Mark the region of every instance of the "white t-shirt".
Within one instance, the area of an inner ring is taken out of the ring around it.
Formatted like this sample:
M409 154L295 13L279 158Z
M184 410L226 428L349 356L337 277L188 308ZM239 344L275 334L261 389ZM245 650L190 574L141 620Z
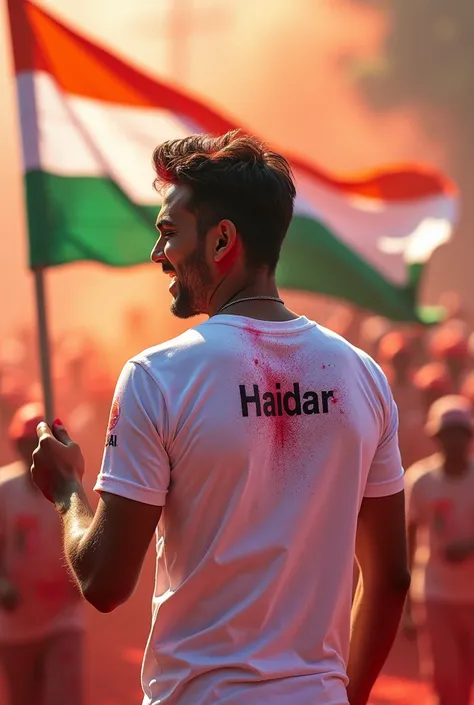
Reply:
M79 590L73 581L64 562L62 534L59 518L54 508L32 484L21 463L16 463L0 471L0 548L2 565L6 575L18 591L20 600L13 611L5 611L0 606L0 643L7 644L32 642L62 631L84 628L84 606Z
M453 541L474 539L474 463L465 475L457 478L446 476L442 470L442 462L440 456L436 454L412 466L406 474L407 498L407 520L418 525L419 530L412 574L411 596L414 601L434 600L453 603L474 604L474 556L470 556L464 561L457 563L448 562L444 556L447 545Z
M362 498L389 495L403 490L404 482L397 440L397 412L385 375L369 357L338 336L303 317L287 322L259 321L240 316L218 315L175 339L146 351L127 363L117 385L104 458L96 489L164 507L157 534L157 571L151 631L145 654L142 677L146 705L248 705L309 705L343 705L347 703L346 678L356 525Z

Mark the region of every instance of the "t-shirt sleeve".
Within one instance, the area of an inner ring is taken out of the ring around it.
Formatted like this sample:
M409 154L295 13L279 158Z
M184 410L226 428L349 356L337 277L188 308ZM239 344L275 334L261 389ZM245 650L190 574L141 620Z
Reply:
M380 383L382 395L383 413L383 430L369 472L364 495L366 497L382 497L396 494L404 489L404 474L399 447L398 436L398 411L386 377L380 370Z
M126 364L118 380L111 409L102 466L94 489L99 493L104 491L143 503L158 506L164 506L170 480L170 462L165 448L167 421L164 399L157 382L140 363L132 360Z

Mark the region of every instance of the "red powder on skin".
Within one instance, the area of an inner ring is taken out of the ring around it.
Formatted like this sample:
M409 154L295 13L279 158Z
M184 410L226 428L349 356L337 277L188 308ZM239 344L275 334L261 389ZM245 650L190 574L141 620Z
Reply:
M239 256L241 251L241 246L237 240L229 252L225 254L224 258L216 263L220 275L225 275L234 267Z

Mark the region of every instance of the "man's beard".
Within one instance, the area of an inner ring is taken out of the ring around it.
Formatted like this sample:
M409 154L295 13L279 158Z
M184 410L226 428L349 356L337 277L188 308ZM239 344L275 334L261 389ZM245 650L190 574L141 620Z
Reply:
M170 309L173 315L182 319L187 319L206 312L208 290L211 283L211 273L205 258L203 250L196 249L179 268L179 273L176 269L178 292L171 305Z

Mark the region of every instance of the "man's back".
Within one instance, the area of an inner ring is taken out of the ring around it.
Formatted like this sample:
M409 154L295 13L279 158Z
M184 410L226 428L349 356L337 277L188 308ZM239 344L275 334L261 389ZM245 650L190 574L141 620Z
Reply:
M139 501L165 504L158 532L158 568L152 632L145 660L143 682L148 703L200 703L285 702L346 703L345 693L354 552L358 512L364 496L385 496L403 489L403 480L396 438L397 415L386 380L377 366L368 357L337 336L302 317L292 321L269 322L228 315L215 317L173 341L145 352L129 364L136 366L136 392L143 413L156 428L158 444L138 450L137 467L130 472L130 449L136 443L132 429L143 428L143 419L133 419L133 406L117 395L117 413L97 488L114 492L113 487Z

